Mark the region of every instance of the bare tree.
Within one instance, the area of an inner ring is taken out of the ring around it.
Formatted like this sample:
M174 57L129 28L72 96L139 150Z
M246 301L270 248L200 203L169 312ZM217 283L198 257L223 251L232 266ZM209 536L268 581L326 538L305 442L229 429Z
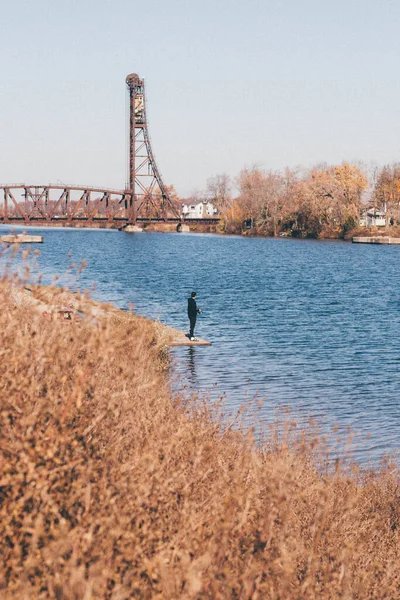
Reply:
M262 230L269 230L276 235L278 225L281 219L281 215L286 198L285 176L278 172L274 171L265 172L253 165L252 169L245 169L240 172L237 182L240 192L240 201L244 208L247 218L251 218L255 219L257 226Z
M244 210L246 218L250 218L257 219L262 212L262 208L264 204L264 192L265 174L258 166L254 166L250 169L246 168L241 171L237 179L237 186L240 192L239 201Z
M230 177L226 174L219 174L207 180L207 192L211 201L222 215L225 215L232 207L233 200L232 195L232 186Z

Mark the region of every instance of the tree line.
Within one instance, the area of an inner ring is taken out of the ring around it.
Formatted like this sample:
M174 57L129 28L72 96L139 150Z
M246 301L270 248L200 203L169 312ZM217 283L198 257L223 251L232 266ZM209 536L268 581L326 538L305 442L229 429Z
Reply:
M302 237L343 237L359 227L360 216L368 208L385 211L388 223L400 225L400 162L380 168L368 169L344 161L341 165L318 165L308 170L286 168L280 171L264 170L257 166L243 169L235 179L225 174L216 175L208 180L207 189L203 197L208 199L218 208L220 216L220 230L226 233L241 233L246 225L257 233L263 235L274 235L285 234Z

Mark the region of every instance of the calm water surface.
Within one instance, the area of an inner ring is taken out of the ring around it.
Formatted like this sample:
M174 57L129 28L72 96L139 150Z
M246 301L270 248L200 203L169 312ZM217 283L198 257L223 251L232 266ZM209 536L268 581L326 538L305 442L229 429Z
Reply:
M337 424L342 432L349 428L355 431L354 454L361 462L377 461L383 454L396 451L400 446L400 247L361 245L339 242L324 242L283 239L252 239L191 234L127 234L116 231L41 229L46 241L40 248L40 268L46 283L51 282L53 274L67 272L70 252L75 263L86 259L88 264L81 276L81 287L95 287L94 297L127 309L131 303L137 312L187 331L186 301L190 291L196 290L203 313L198 319L196 334L213 342L211 347L178 348L173 351L182 386L218 397L225 394L228 408L234 410L257 395L264 400L258 418L268 424L279 407L289 407L300 424L311 418L317 419L325 432Z

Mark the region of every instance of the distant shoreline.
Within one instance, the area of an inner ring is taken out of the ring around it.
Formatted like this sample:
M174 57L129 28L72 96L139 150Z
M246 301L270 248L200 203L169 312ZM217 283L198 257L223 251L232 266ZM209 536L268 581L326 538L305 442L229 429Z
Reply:
M396 239L400 238L400 233L399 228L392 228L381 231L367 228L363 229L359 228L346 234L346 236L325 236L317 237L313 236L287 235L279 235L274 236L268 235L252 230L246 230L240 233L226 233L222 231L209 230L211 228L215 229L215 225L197 225L188 232L180 232L176 231L176 224L165 224L157 223L146 227L138 234L147 233L176 233L181 235L198 234L214 235L220 237L228 237L258 239L270 239L312 241L325 242L352 242L354 237L371 238L379 238L386 237L392 239ZM123 233L123 231L113 226L109 227L96 226L88 227L75 224L70 226L58 225L56 223L35 225L34 223L24 224L12 224L0 223L0 230L12 231L17 230L21 231L33 229L38 230L46 230L87 231L104 231L116 233Z

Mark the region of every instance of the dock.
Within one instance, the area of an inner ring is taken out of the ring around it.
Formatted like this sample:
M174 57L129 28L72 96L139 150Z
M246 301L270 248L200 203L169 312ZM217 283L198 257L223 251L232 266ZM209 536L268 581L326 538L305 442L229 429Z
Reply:
M387 236L373 236L369 237L353 237L352 240L353 243L375 244L396 245L400 245L400 238L395 238Z
M23 234L11 235L7 235L1 236L0 241L4 243L14 244L25 243L44 243L44 236L28 235L24 233Z

